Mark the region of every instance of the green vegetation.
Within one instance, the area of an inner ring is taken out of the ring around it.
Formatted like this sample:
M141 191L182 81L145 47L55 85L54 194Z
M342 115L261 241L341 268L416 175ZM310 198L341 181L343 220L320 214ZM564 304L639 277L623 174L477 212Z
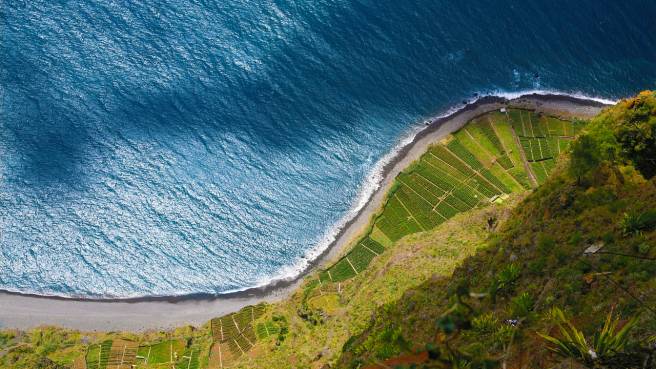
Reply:
M554 307L551 312L552 318L559 329L561 338L552 337L546 334L537 333L552 345L548 349L566 358L573 358L578 359L589 365L595 366L595 363L603 363L609 360L614 356L625 351L628 342L628 334L635 326L639 322L635 316L626 322L621 329L617 328L620 322L619 319L613 319L612 313L609 313L603 326L594 336L591 343L588 343L583 332L576 328L570 321L566 319L564 313L559 308Z
M113 368L125 363L140 368L417 368L562 368L566 367L641 368L656 364L656 209L656 189L651 162L641 155L650 155L656 103L653 93L642 93L638 98L622 102L588 123L563 120L518 109L485 114L429 150L397 177L386 201L366 231L335 264L308 277L302 287L290 298L277 304L252 306L213 320L200 328L183 327L172 332L124 333L84 333L47 327L29 332L0 332L0 368Z
M137 352L137 356L141 365L152 365L168 363L176 363L176 358L181 357L186 348L186 340L182 339L169 339L167 340L161 341L148 345L141 345Z
M449 279L432 279L406 292L403 298L381 307L365 330L348 341L337 368L356 368L378 363L401 368L418 367L533 367L648 368L656 365L656 349L652 344L656 326L656 224L655 218L656 188L644 160L624 153L633 151L621 148L627 143L616 138L624 131L607 117L638 117L643 122L651 122L654 118L621 110L656 111L644 106L648 100L655 107L654 93L644 93L632 101L626 101L596 117L574 142L570 157L551 168L556 173L516 208L510 218L486 242L487 246L465 261ZM549 122L536 128L523 112L510 111L515 130L532 137L564 129ZM395 331L393 339L380 332ZM636 137L633 142L645 142L646 138ZM596 159L575 157L582 153ZM623 124L635 124L628 118ZM573 319L564 319L564 312Z
M107 365L109 359L110 351L112 344L112 340L107 340L100 343L92 345L89 347L85 357L86 363L88 369L105 369Z
M386 250L374 237L394 242L410 234L433 229L445 221L464 211L487 204L501 196L515 192L520 192L530 187L525 168L531 167L540 184L544 182L554 166L554 157L548 139L558 145L560 141L572 139L556 134L577 131L573 123L518 110L512 110L507 114L494 112L475 119L444 143L434 145L420 159L398 177L383 209L374 221L374 226L366 237L355 246L350 252L319 276L321 282L342 282L361 273L375 257ZM522 161L520 153L523 149L528 161ZM521 149L516 142L528 142ZM513 130L520 130L521 134L516 136Z
M237 357L249 351L257 341L256 328L255 321L265 313L266 309L266 305L260 304L255 306L249 306L242 309L238 312L214 319L210 321L212 334L214 341L220 344L224 344L231 352L233 356Z

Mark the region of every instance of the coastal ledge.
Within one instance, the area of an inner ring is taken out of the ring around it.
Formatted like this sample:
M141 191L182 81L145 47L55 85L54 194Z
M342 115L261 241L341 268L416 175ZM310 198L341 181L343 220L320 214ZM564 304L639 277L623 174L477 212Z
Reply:
M83 330L120 330L139 331L166 328L187 324L200 325L212 318L234 312L245 306L265 302L275 302L290 297L302 282L303 278L318 266L324 265L337 257L359 237L370 222L371 216L379 210L393 181L400 172L423 154L429 145L440 140L464 126L467 122L485 113L502 108L518 108L532 110L550 115L569 118L574 117L587 118L597 115L607 104L595 100L555 94L535 94L524 95L511 99L495 96L484 97L447 116L431 119L426 127L417 133L409 144L401 148L390 162L383 167L381 182L364 207L351 219L346 222L328 248L305 270L293 279L273 281L265 286L223 295L197 294L178 296L159 296L123 299L96 299L55 297L24 294L12 292L0 292L0 328L15 328L24 329L44 325L54 325Z

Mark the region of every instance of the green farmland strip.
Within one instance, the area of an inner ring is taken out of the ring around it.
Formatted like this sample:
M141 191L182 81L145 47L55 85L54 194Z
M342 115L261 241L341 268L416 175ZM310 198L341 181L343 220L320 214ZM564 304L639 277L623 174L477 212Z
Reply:
M184 352L178 361L175 366L176 369L199 369L200 365L199 359L200 349L196 348L187 348Z
M340 282L353 277L356 275L355 271L351 265L346 258L343 258L334 265L329 269L333 282Z
M514 167L514 165L508 155L505 154L497 158L497 162L505 171Z
M541 118L545 121L548 131L549 136L572 136L573 132L570 126L569 122L568 122L551 117L545 117L547 116Z
M510 119L512 126L516 133L518 137L530 137L530 131L527 127L527 121L525 124L524 118L521 110L512 109L507 112Z
M433 188L434 191L439 192L436 194L427 189L421 182L421 178L417 175L409 174L411 175L403 175L399 176L399 180L424 199L428 201L432 205L436 205L439 201L439 195L444 191L441 191L437 188Z
M384 253L385 249L382 245L375 241L370 238L365 238L361 243L366 247L376 253L379 254Z
M379 217L376 221L375 226L389 239L394 242L403 237L404 235L400 229L396 225L396 224L388 219L384 215Z
M494 178L498 179L503 186L502 189L504 193L508 194L512 192L516 192L521 191L525 188L516 180L515 180L513 176L498 163L494 163L489 169L490 173L494 176Z
M472 169L464 162L457 157L453 152L448 150L445 146L441 145L439 146L433 146L430 150L431 153L459 171L463 174L468 177L472 175L473 173Z
M358 244L348 255L349 259L355 268L359 273L363 271L369 264L374 258L377 255L360 244Z
M528 175L524 169L523 167L516 167L509 170L508 173L514 177L522 186L524 189L528 190L531 188L531 184Z
M482 130L482 125L487 121L477 121L466 126L454 135L460 139L464 136L473 141L478 145L476 151L484 150L485 153L493 157L501 156L503 151L499 143L494 142L499 140L494 135L494 140ZM491 129L488 122L488 128ZM470 152L475 153L471 149ZM492 130L492 136L494 133Z
M523 168L523 163L520 152L520 147L516 143L514 136L512 132L511 126L506 120L505 115L498 113L497 118L493 121L494 127L499 136L499 138L503 145L506 149L506 153L513 164L513 167L518 168Z
M449 205L447 201L445 200L436 206L436 211L440 214L445 218L448 219L454 216L458 213L458 210L453 207L454 206Z
M439 202L439 198L445 194L444 190L429 180L424 177L418 172L411 174L412 184L416 184L418 186L412 186L417 192L422 193L420 188L433 195L435 199L435 204Z
M472 208L474 206L471 206L467 203L459 198L453 195L451 196L446 196L445 201L455 209L459 211L466 211Z
M482 197L491 198L501 193L492 185L483 179L482 175L477 175L470 178L467 182L469 188L473 189L472 194L476 195L476 191L477 192L484 196Z
M319 278L321 282L322 283L326 283L331 281L331 280L327 271L324 271L319 273Z
M471 170L466 173L464 173L445 161L438 157L433 154L423 156L422 160L432 167L439 170L439 172L448 175L451 180L456 180L452 183L457 183L461 182L475 174Z
M485 136L493 145L496 149L499 155L505 154L505 150L491 123L489 119L484 119L477 126Z
M532 162L530 163L533 173L534 173L537 180L540 185L544 183L546 181L548 174L545 169L541 162Z
M85 359L86 361L87 369L106 369L108 361L112 344L112 340L106 340L99 344L90 345L87 351Z
M457 188L453 190L452 195L462 202L466 203L469 208L473 208L478 204L483 197L467 187L460 187L462 188Z
M243 335L241 335L235 338L235 340L239 345L242 351L246 352L250 350L252 347L252 345L250 341Z
M447 145L450 151L463 161L468 164L470 168L477 171L484 168L480 161L477 160L474 155L469 152L461 143L456 140L451 140Z
M422 198L408 187L404 185L397 193L400 197L406 206L410 208L413 218L417 220L421 224L423 229L426 230L432 229L441 223L441 219L437 214L432 211L433 205L426 200Z
M494 189L497 194L501 194L499 190L504 193L511 193L510 189L487 169L482 169L479 173L489 182L493 184L495 188Z

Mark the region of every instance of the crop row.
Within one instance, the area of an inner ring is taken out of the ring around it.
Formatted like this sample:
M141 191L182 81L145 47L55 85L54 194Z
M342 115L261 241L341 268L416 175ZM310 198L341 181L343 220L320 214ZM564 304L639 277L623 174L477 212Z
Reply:
M339 282L353 277L357 274L354 269L346 258L342 258L342 259L328 269L330 274L332 282Z
M465 194L462 200L470 204L475 205L478 201L471 200L478 198L476 191L490 198L499 192L477 174L468 168L468 177L461 173L456 175L449 174L443 169L447 165L443 162L432 165L427 160L425 165L417 165L416 170L420 175L437 186L443 188L447 191L453 191L460 188L460 194Z
M200 351L198 348L191 347L184 350L182 355L178 362L175 366L176 369L199 369L200 365L199 357Z
M500 153L504 154L505 150L490 121L486 119L481 121L478 125L476 125L485 136L494 146L498 151Z
M379 218L378 224L380 229L392 240L395 241L407 234L418 232L422 229L410 215L396 196L392 196L389 200L383 212L383 217Z
M431 203L423 199L414 192L408 186L402 185L395 194L408 210L412 217L421 225L424 230L432 229L441 223L441 219L437 214L433 212Z
M456 140L451 140L447 145L448 149L456 156L463 161L472 169L477 171L483 168L483 165L476 159L474 155L469 152L465 147Z
M384 247L377 242L368 237L360 242L343 258L331 267L328 270L331 282L339 282L350 278L363 271L376 256L384 251Z
M548 139L542 138L529 138L521 137L520 139L523 148L526 154L528 161L539 161L547 159L553 158L553 154Z
M544 132L540 124L540 117L536 114L532 112L526 112L519 110L511 110L509 113L514 130L519 137L525 137L534 138L538 137L543 138L547 136L547 132Z
M478 173L481 175L490 183L494 185L494 191L495 191L497 195L503 193L510 193L511 191L510 189L487 169L483 169Z
M496 158L497 163L506 171L514 167L514 165L508 155L504 153L505 154L501 156Z
M525 171L524 168L519 167L515 167L508 170L508 173L512 176L521 184L523 188L527 190L531 188L531 184L528 175Z
M278 334L280 330L278 326L272 321L268 321L263 323L258 323L256 330L258 339L264 339L274 335Z
M86 356L86 363L87 369L106 369L109 358L112 342L111 340L107 340L97 344L89 346Z
M437 204L440 200L440 197L445 193L440 188L417 173L414 172L410 174L404 174L399 177L400 181L409 187L419 195L433 205Z

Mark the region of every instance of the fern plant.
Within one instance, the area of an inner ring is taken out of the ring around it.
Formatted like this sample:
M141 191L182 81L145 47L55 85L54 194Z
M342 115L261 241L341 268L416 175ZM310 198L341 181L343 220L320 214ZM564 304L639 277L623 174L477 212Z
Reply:
M639 214L633 213L625 213L619 225L622 232L625 236L636 235L641 235L643 231L645 231L654 228L656 225L656 210L652 209Z
M532 311L534 307L534 302L532 298L528 292L523 292L511 300L512 314L514 317L518 317L523 318L528 317Z
M507 288L511 286L519 278L520 272L519 268L516 264L512 263L504 268L498 275L499 287L501 289Z
M612 310L608 315L602 328L593 336L592 340L589 344L584 334L567 320L561 309L553 307L551 315L559 329L561 337L557 338L546 334L537 333L550 344L549 349L554 352L564 357L577 359L589 364L606 359L618 353L623 352L628 342L628 334L632 328L634 328L638 321L637 316L632 318L620 329L618 329L619 319L614 317Z

